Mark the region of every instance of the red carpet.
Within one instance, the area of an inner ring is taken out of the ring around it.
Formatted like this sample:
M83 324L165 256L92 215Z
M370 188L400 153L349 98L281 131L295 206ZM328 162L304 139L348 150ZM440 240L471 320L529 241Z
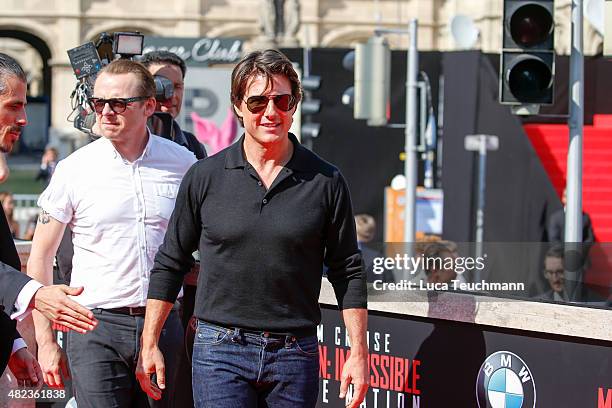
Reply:
M612 115L595 115L593 126L584 126L583 149L583 209L590 215L593 225L596 241L604 244L596 246L591 253L592 267L585 279L590 283L609 287L612 282L612 229ZM526 124L524 128L557 192L561 196L566 180L566 166L569 132L568 125L548 124Z

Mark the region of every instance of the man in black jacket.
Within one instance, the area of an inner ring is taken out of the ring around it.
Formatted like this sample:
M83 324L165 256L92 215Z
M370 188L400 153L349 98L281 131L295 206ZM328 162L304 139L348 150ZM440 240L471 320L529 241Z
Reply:
M34 307L50 319L71 329L82 332L93 329L95 325L92 313L67 297L67 295L78 295L84 288L70 288L64 285L44 287L21 272L21 264L3 210L0 216L0 372L4 371L7 362L17 379L36 386L42 378L39 365L34 358L25 348L25 343L17 331L15 319L22 320ZM20 65L8 55L0 53L0 152L9 153L18 139L23 128L27 123L25 108L27 83L26 75Z

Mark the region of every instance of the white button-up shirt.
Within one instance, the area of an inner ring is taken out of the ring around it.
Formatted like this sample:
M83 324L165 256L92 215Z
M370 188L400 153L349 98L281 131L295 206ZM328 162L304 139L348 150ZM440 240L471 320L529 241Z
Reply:
M109 308L145 306L150 274L156 252L163 240L174 205L179 185L186 171L196 160L195 156L185 148L151 133L143 155L132 163L123 159L109 140L103 137L76 151L58 164L50 183L38 200L38 205L58 221L69 225L73 232L74 258L70 285L75 286L84 286L84 291L77 299L83 306L91 308Z

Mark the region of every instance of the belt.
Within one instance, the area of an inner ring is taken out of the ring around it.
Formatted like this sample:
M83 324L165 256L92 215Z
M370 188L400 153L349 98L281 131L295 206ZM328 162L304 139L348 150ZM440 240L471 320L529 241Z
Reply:
M259 330L247 329L236 327L229 327L223 326L205 321L206 320L198 319L203 323L210 326L216 327L225 331L233 333L235 336L239 336L241 334L248 334L252 335L261 336L265 338L276 339L291 339L295 341L296 336L288 333L270 332L271 331Z
M146 307L145 306L142 306L138 307L121 307L117 308L103 309L104 310L115 313L123 314L133 316L144 316L146 311Z
M265 331L260 331L252 330L237 328L231 328L232 331L235 332L255 335L259 336L263 336L264 338L277 339L285 339L290 338L295 341L295 337L290 334L277 333Z

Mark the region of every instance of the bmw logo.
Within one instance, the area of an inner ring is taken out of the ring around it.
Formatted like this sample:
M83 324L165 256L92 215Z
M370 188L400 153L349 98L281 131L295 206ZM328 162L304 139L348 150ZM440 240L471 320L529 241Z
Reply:
M533 376L528 366L518 355L508 351L498 351L488 356L480 368L477 380L476 389L477 400L479 408L535 408L536 400L536 391Z

